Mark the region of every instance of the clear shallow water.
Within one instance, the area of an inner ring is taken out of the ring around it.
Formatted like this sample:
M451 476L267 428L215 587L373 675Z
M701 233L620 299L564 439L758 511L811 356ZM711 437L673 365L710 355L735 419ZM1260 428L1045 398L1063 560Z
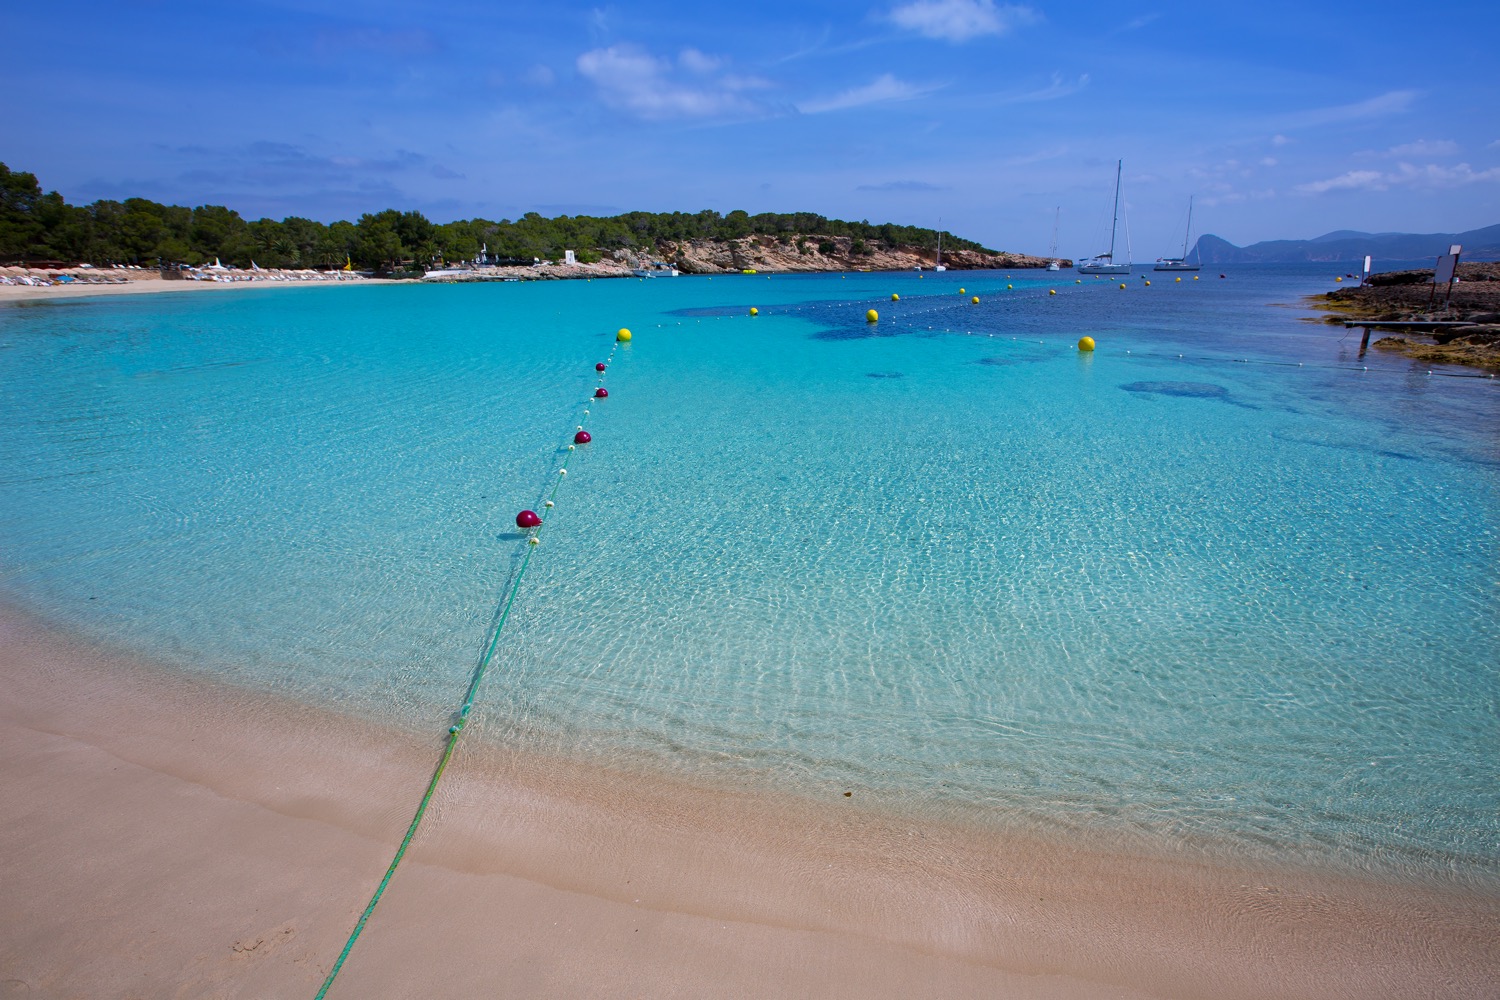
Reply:
M490 739L733 782L823 793L857 787L863 800L934 815L1416 875L1500 875L1500 640L1495 623L1500 516L1500 383L1441 375L1374 351L1359 360L1356 339L1279 305L1332 285L1326 269L1260 267L1149 287L1017 273L823 276L259 291L50 304L0 310L0 586L9 600L100 642L406 726L446 725L525 548L511 526L515 510L539 504L565 458L569 468L480 701L477 730ZM609 371L610 396L586 418L595 443L569 457L563 450L620 324L637 333ZM1072 349L1084 332L1100 342L1092 358Z

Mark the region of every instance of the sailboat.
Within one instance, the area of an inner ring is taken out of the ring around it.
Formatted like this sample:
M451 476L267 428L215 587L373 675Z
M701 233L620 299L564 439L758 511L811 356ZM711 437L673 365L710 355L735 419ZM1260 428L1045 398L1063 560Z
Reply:
M1114 257L1115 245L1120 213L1120 185L1122 170L1122 161L1117 161L1117 173L1110 245L1109 251L1081 261L1075 269L1081 274L1130 274L1131 268L1127 246L1127 259L1125 263L1116 263Z
M1060 205L1056 209L1054 223L1054 230L1048 256L1051 258L1045 270L1052 271L1060 271L1060 261L1057 257L1058 225L1060 218Z
M946 271L947 268L942 264L941 249L942 251L942 230L939 229L938 234L936 260L934 270L940 272ZM941 226L941 219L939 223Z
M1185 232L1182 255L1178 258L1157 258L1153 270L1158 271L1198 271L1201 267L1201 261L1196 260L1192 262L1187 261L1187 251L1191 230L1192 208L1192 197L1190 196L1188 211L1187 228ZM1197 249L1195 245L1194 250L1196 255Z

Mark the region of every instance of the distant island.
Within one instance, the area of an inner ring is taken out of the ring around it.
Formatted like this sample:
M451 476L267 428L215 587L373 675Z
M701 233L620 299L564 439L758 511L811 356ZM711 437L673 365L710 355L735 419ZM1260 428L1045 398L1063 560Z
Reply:
M1451 244L1463 245L1463 259L1469 261L1500 261L1500 224L1459 233L1421 234L1388 233L1372 234L1346 230L1331 232L1310 240L1283 240L1263 241L1244 247L1236 246L1214 235L1203 235L1197 242L1194 251L1204 264L1320 262L1361 262L1367 254L1376 260L1410 262L1433 258L1447 253Z
M55 191L44 194L36 176L0 165L0 264L75 263L159 267L220 263L238 268L315 269L357 268L384 277L420 277L427 269L480 260L536 277L570 276L566 268L530 268L534 263L563 261L568 250L580 265L606 264L597 272L625 274L661 259L690 274L753 270L814 271L931 268L937 263L938 231L889 223L850 222L811 213L632 212L610 217L572 216L545 218L532 211L515 220L464 220L435 225L419 212L390 209L328 224L302 218L248 220L224 206L181 207L135 198L73 206ZM1048 258L999 252L946 232L942 236L942 264L953 269L1046 267Z

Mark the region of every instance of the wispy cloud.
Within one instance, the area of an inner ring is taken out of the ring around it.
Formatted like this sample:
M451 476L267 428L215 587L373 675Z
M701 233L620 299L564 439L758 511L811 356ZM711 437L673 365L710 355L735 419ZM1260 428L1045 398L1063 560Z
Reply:
M1285 128L1301 128L1386 117L1406 112L1420 94L1415 90L1398 90L1389 92L1359 102L1292 113L1281 120Z
M1385 190L1389 187L1382 172L1373 170L1353 170L1333 178L1297 185L1296 190L1308 194L1317 194L1341 190Z
M1162 12L1154 12L1135 17L1110 33L1115 34L1138 30L1157 20L1163 16Z
M1064 80L1061 74L1053 73L1049 84L1044 87L1001 96L1003 103L1027 103L1054 100L1069 96L1088 87L1090 80L1089 74L1085 73L1071 81Z
M694 49L685 49L676 61L659 58L629 44L585 51L576 61L578 72L595 84L602 102L645 119L699 118L766 114L767 109L743 95L745 90L766 85L756 78L714 74L723 62ZM690 79L681 79L682 72Z
M962 43L986 36L1003 36L1016 28L1040 21L1040 15L1032 8L1022 5L1004 4L998 5L991 0L914 0L894 8L886 17L899 27L916 32L925 37L957 43Z
M884 192L923 193L938 192L950 190L948 186L912 180L894 180L876 184L860 184L854 190L861 192Z
M347 51L368 52L397 57L432 54L442 47L431 33L421 28L390 30L373 27L357 27L341 29L326 29L318 32L313 39L314 50L323 55Z
M1401 162L1394 171L1352 170L1335 177L1299 185L1295 188L1299 193L1315 195L1336 191L1387 191L1396 187L1408 187L1428 189L1445 189L1461 187L1477 183L1500 182L1500 167L1476 171L1466 162L1450 167L1433 164L1418 166Z
M1002 167L1014 167L1027 166L1046 161L1054 160L1066 155L1070 148L1064 145L1042 149L1034 152L1008 157L1000 161L998 165Z
M844 110L871 104L909 100L940 89L941 85L920 86L902 81L888 73L880 76L868 84L852 88L828 98L812 100L799 103L796 109L807 114L813 114Z
M1406 157L1436 157L1457 155L1461 150L1457 143L1449 140L1428 141L1424 139L1391 147L1379 155L1395 158Z

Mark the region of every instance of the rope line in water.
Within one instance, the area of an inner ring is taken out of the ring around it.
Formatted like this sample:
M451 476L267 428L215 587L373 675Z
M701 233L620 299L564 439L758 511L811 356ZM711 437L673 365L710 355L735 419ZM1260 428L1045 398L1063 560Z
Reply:
M417 808L399 846L371 898L358 919L332 968L315 996L315 1000L324 1000L404 857L423 819L447 766L453 755L472 711L476 697L499 644L500 636L515 602L535 548L533 543L542 531L539 526L528 537L526 551L511 588L491 631L489 641L474 671L455 723L450 726L444 748ZM546 496L544 506L554 502L566 472L566 460L554 477L553 486ZM596 400L590 398L585 404L583 424ZM618 344L609 353L606 365L612 362Z

